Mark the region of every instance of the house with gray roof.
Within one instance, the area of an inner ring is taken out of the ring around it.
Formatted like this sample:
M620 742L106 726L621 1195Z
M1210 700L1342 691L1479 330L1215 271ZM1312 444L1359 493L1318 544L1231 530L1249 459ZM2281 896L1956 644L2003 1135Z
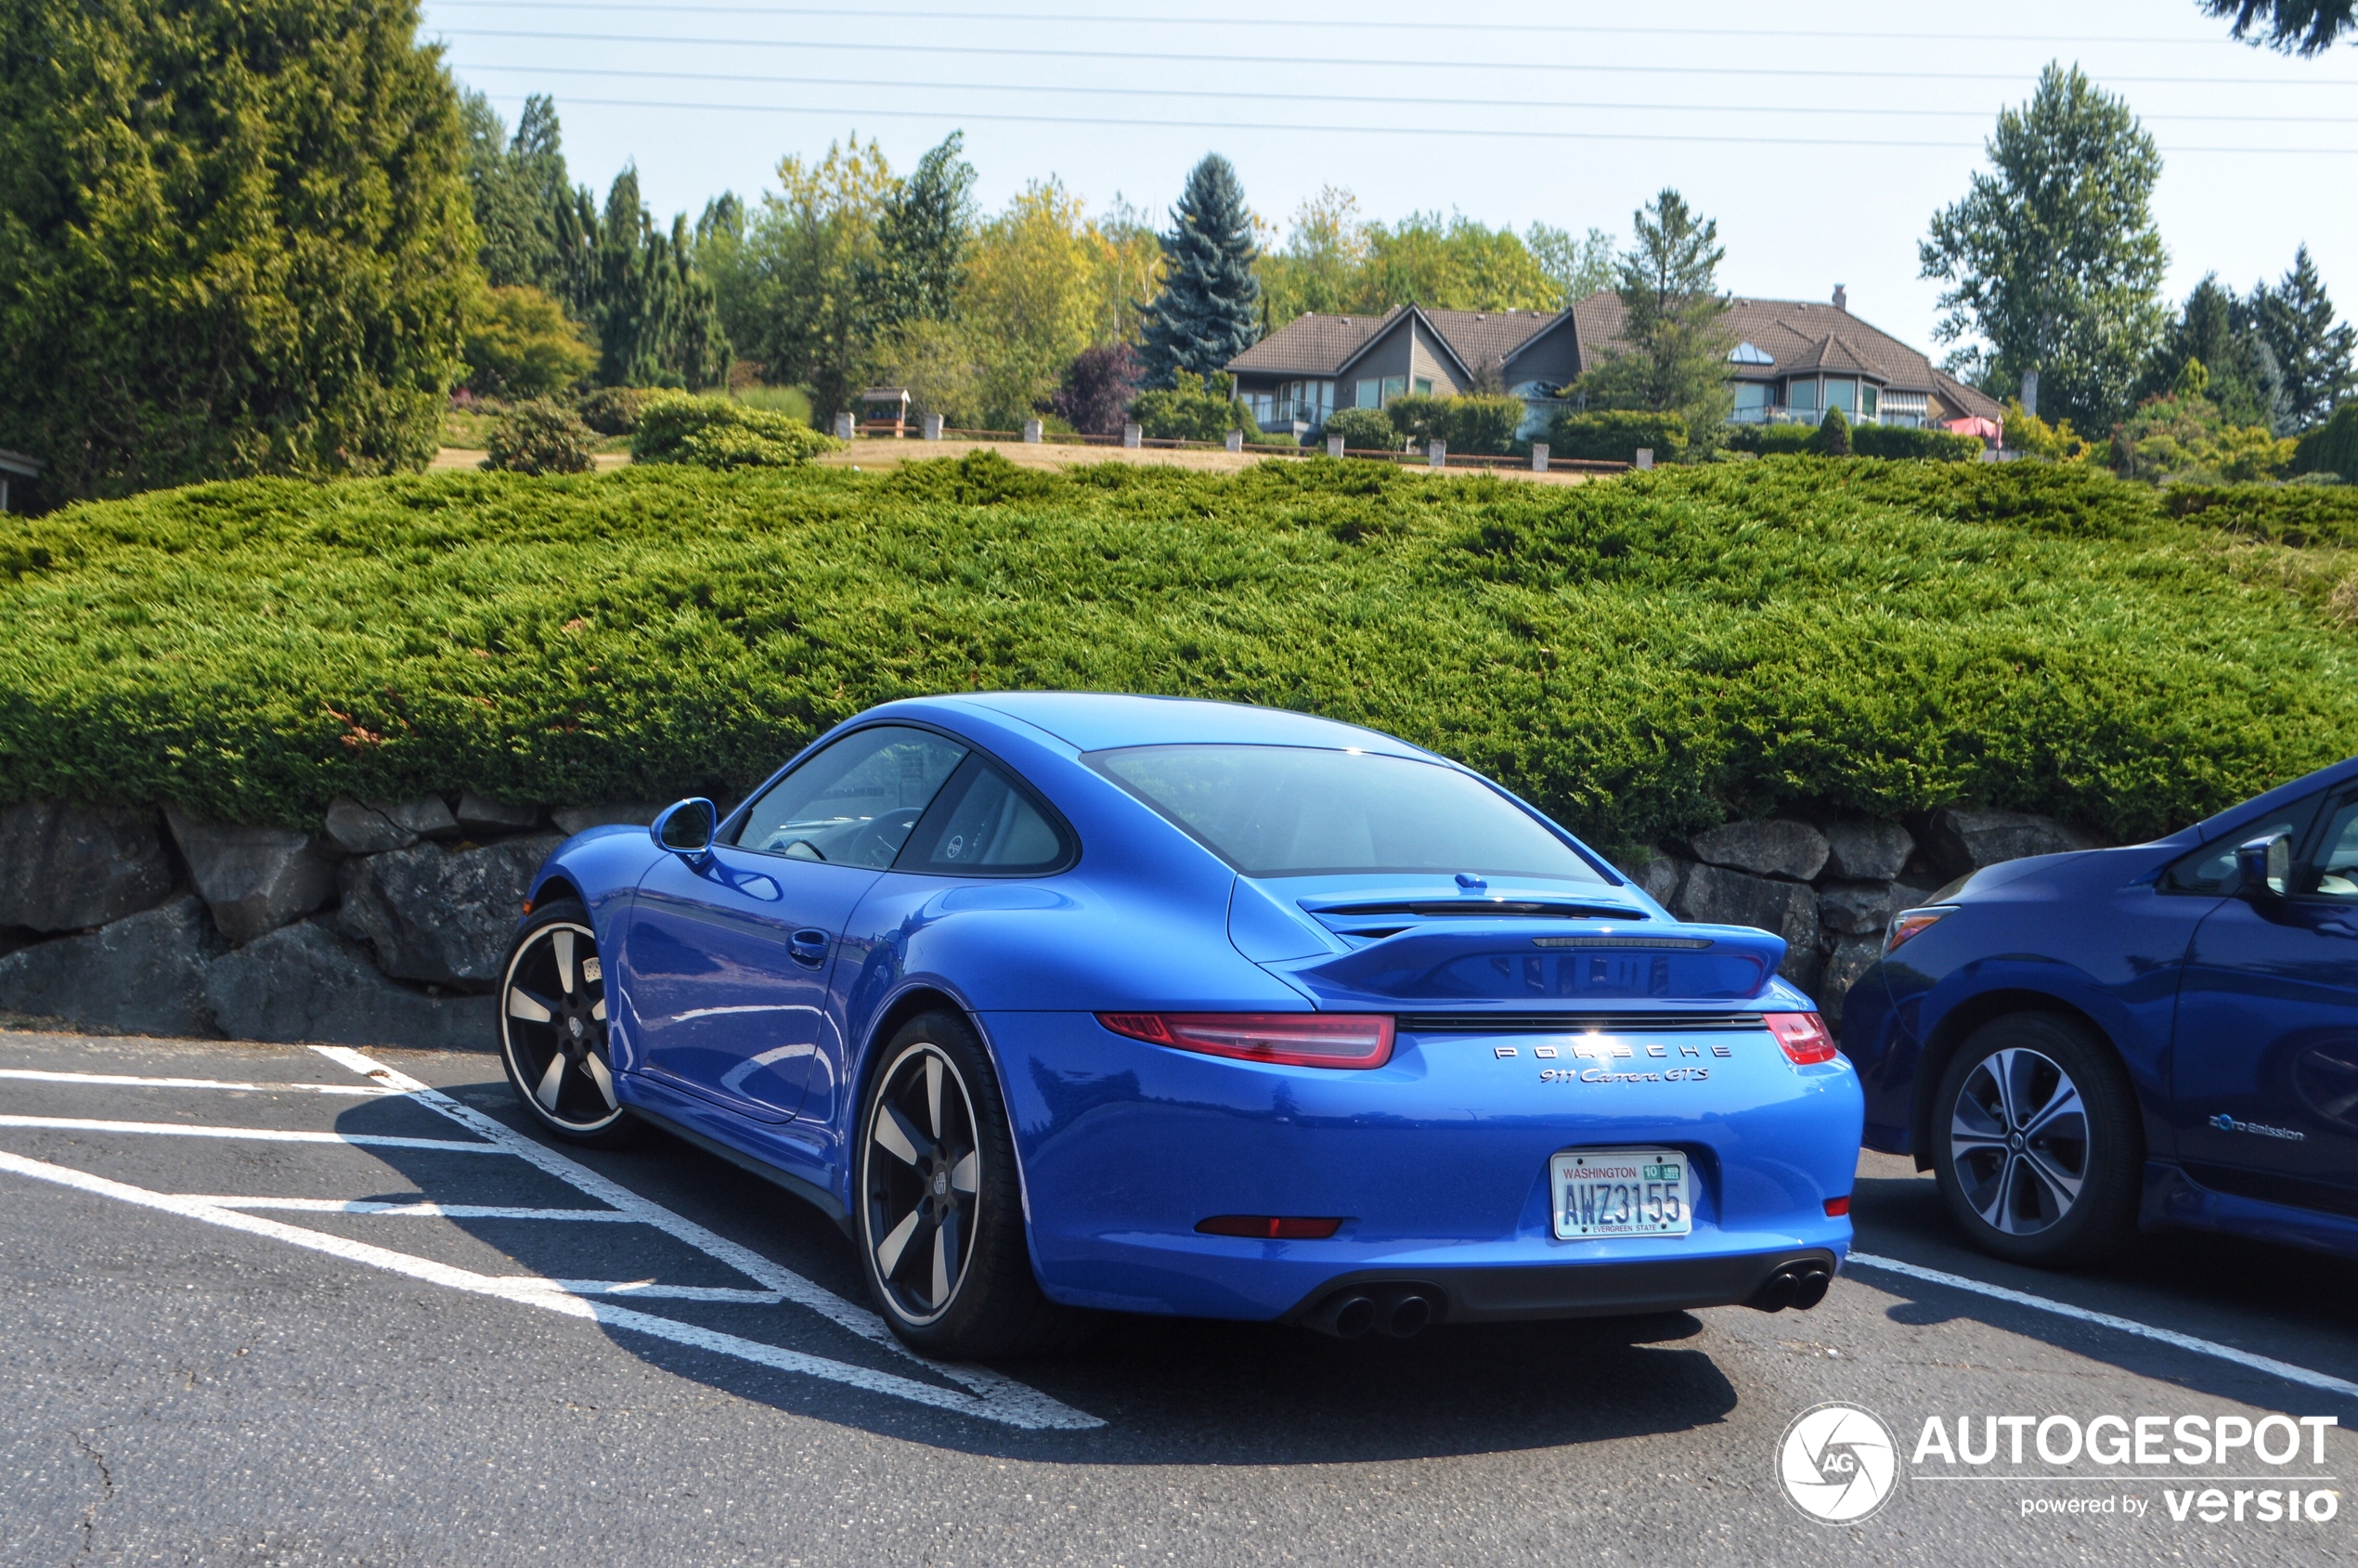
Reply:
M1380 407L1407 395L1454 395L1479 390L1508 391L1527 404L1522 438L1542 434L1562 403L1561 390L1620 346L1623 311L1618 294L1601 291L1560 312L1471 312L1402 305L1380 317L1304 315L1228 362L1237 390L1264 431L1314 435L1336 408ZM1831 304L1732 298L1723 324L1733 342L1727 364L1739 422L1798 420L1815 424L1826 408L1840 407L1851 421L1937 427L1965 419L2001 420L2002 406L1936 368L1924 354L1847 312L1846 292L1838 287Z

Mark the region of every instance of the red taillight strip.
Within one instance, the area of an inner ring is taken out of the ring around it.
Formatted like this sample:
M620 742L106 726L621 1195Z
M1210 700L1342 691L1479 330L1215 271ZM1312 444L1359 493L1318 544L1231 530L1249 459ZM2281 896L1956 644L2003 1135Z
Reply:
M1110 1031L1167 1047L1237 1059L1284 1065L1361 1069L1381 1067L1390 1059L1394 1039L1394 1020L1390 1015L1098 1013L1098 1021Z
M1322 1239L1333 1237L1344 1221L1339 1217L1311 1217L1249 1215L1221 1215L1205 1218L1195 1226L1198 1233L1263 1239Z
M1844 1217L1848 1214L1851 1201L1849 1194L1841 1197L1826 1199L1823 1202L1824 1214L1828 1217Z
M1764 1023L1791 1062L1796 1066L1819 1064L1833 1060L1838 1053L1820 1014L1810 1013L1771 1013L1764 1015Z

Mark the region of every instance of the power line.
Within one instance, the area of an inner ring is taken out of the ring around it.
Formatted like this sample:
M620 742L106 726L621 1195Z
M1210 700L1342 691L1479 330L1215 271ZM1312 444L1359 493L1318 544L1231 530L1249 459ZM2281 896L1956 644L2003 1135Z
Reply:
M1284 93L1211 89L978 83L769 75L503 64L452 64L464 74L496 71L536 75L694 81L752 84L923 91L965 91L1004 93L1205 98L1233 100L1465 108L1464 97L1406 97L1391 95ZM1898 117L1991 118L1988 109L1884 108L1759 104L1668 104L1483 98L1484 110L1509 109L1701 113L1766 113L1885 118ZM2358 116L2162 114L2140 116L2146 121L2287 124L2358 124Z
M1041 115L1016 113L764 104L733 104L630 99L573 98L566 101L579 106L837 116L855 122L862 118L913 119L970 123L1007 123L1095 127L1465 137L1530 140L1686 143L1742 148L1765 146L1944 150L1979 150L1979 143L1817 137L1752 136L1447 126L1351 125ZM2358 153L2358 148L2265 147L2179 147L2166 149L2172 153L2222 153L2246 156Z
M1347 23L1320 19L1161 15L1091 15L1077 13L991 12L758 6L627 4L595 0L445 0L453 5L479 4L498 8L676 14L709 14L858 19L864 22L921 20L1104 25L1165 25L1227 28L1348 29L1353 32L1387 31L1605 36L1732 37L1918 43L1943 42L2221 46L2217 37L2131 38L2114 35L1999 35L1984 32L1863 32L1846 30L1708 29L1568 24L1352 19Z
M1436 69L1693 76L1725 76L1899 81L1967 81L2021 83L2023 72L1975 72L1649 65L1496 60L1387 60L1337 57L1273 57L1121 50L1103 51L958 45L602 34L461 28L437 30L453 36L577 43L608 43L644 45L696 45L735 48L785 48L815 51L938 54L1097 61L1126 60L1157 63L1261 64L1432 71ZM2105 82L2142 84L2358 86L2358 80L2299 77L2277 80L2257 78L2107 76Z

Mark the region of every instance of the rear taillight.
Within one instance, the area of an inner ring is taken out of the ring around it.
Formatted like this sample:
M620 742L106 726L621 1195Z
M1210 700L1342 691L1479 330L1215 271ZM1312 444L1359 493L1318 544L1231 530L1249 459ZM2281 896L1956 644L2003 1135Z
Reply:
M1826 1217L1845 1217L1848 1215L1851 1200L1849 1194L1837 1198L1831 1198L1823 1200L1823 1210Z
M1811 1065L1832 1060L1836 1055L1836 1048L1819 1013L1772 1013L1765 1016L1765 1024L1791 1062L1796 1065Z
M1198 1233L1264 1239L1322 1239L1333 1237L1343 1222L1341 1217L1315 1217L1242 1215L1221 1215L1203 1219L1194 1227Z
M1169 1047L1238 1059L1289 1065L1342 1069L1369 1069L1382 1066L1392 1054L1394 1033L1393 1018L1385 1015L1099 1013L1098 1021L1112 1032Z
M1954 907L1930 907L1903 910L1891 920L1883 952L1886 956L1897 950L1904 943L1955 912Z

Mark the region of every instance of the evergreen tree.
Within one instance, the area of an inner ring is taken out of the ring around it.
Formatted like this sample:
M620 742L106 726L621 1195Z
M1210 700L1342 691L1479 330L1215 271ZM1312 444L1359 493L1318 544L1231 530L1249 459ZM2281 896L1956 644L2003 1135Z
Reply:
M2208 396L2229 425L2266 427L2280 436L2293 428L2276 357L2258 328L2259 308L2220 286L2213 275L2205 277L2186 299L2182 314L2149 360L2135 394L2140 398L2170 394L2188 364L2198 363L2208 369Z
M470 91L462 95L461 114L467 136L467 169L476 223L482 240L480 259L488 282L496 287L527 284L548 291L559 280L558 214L561 204L569 204L569 183L553 102L543 95L528 98L512 140L508 137L505 125L484 94Z
M597 380L605 385L703 387L725 382L732 350L721 327L712 282L696 265L697 249L682 214L676 215L669 232L656 229L641 198L635 167L625 167L613 183L602 215L587 188L577 189L562 213L557 249L564 298L575 315L594 329L600 348Z
M1664 189L1650 206L1634 214L1635 244L1618 261L1616 288L1624 311L1620 347L1605 351L1602 363L1575 382L1575 394L1591 408L1672 413L1687 421L1691 443L1708 447L1733 406L1726 377L1726 300L1717 292L1716 269L1726 253L1717 240L1716 220L1699 219L1676 189Z
M71 499L241 473L349 474L422 466L436 447L443 396L460 370L464 305L480 290L458 97L434 47L418 45L414 0L336 6L307 0L246 0L237 6L176 0L12 0L0 14L0 444L45 460L45 494Z
M2358 0L2199 0L2206 11L2212 16L2234 16L2232 36L2286 53L2310 57L2326 50L2344 32L2358 36ZM2255 23L2264 24L2264 32L2253 37Z
M1224 157L1209 153L1191 172L1179 205L1173 212L1173 229L1160 239L1165 261L1164 288L1144 310L1141 348L1150 387L1169 389L1181 370L1203 377L1223 373L1227 361L1251 345L1259 337L1259 285L1253 270L1257 257L1250 219L1236 173Z
M2326 420L2344 396L2358 386L2358 330L2348 324L2335 324L2335 309L2304 243L2298 251L2294 266L2276 287L2255 286L2252 298L2258 334L2271 351L2281 372L2287 410L2295 428L2310 428Z
M947 320L952 316L965 253L974 231L975 213L972 192L978 172L961 157L963 134L954 132L924 155L909 177L886 195L877 221L875 254L862 266L862 289L872 330L884 330L909 320Z
M2041 416L2066 416L2085 429L2106 429L2126 411L2144 365L2168 327L2169 314L2158 293L2168 260L2151 214L2151 196L2162 164L2156 145L2125 103L2096 90L2079 70L2049 65L2029 105L2002 112L1988 149L1993 171L1975 174L1968 195L1935 216L1920 252L1923 276L1951 284L1939 302L1948 314L1936 331L1944 343L1977 337L1988 346L1959 353L1951 367L1999 396L2013 391L2026 370L2039 371Z

